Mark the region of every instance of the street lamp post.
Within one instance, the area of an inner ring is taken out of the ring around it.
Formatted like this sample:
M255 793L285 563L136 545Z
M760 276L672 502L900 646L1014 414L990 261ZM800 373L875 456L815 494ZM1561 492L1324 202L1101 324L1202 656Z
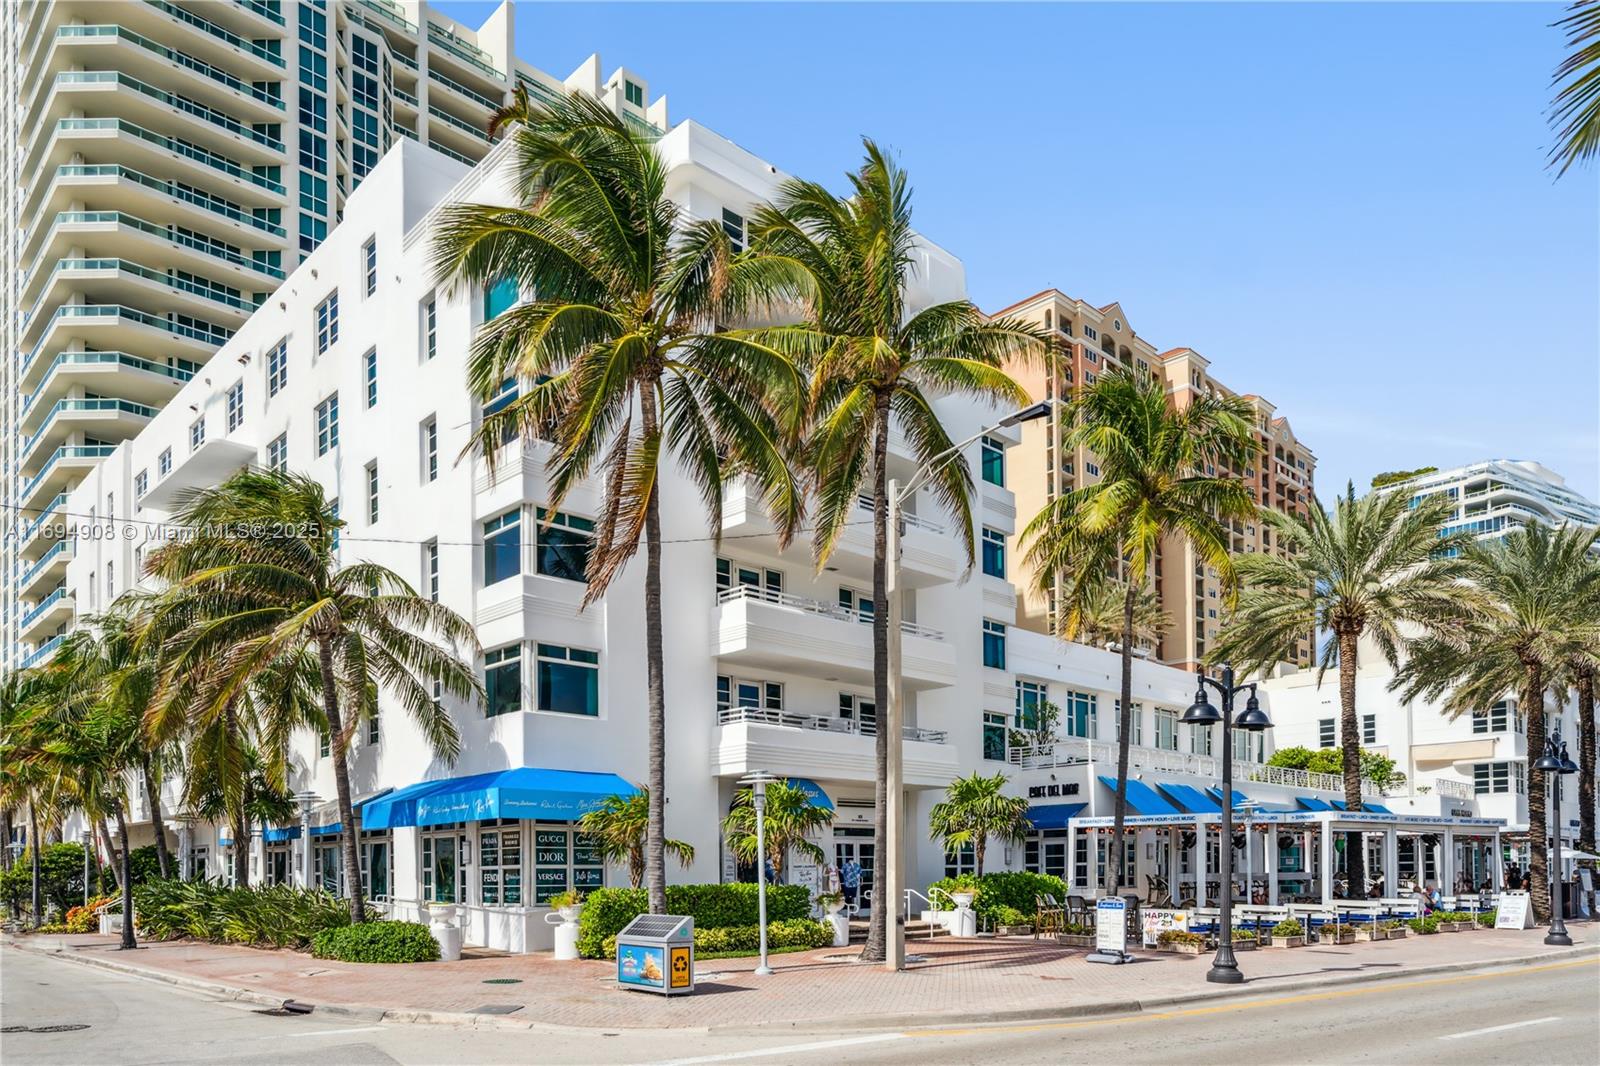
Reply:
M92 831L87 827L81 832L81 836L84 858L83 880L84 894L84 906L87 907L90 899L90 854L92 842Z
M904 808L903 785L903 749L902 638L903 594L900 576L903 505L940 468L988 433L1050 415L1056 402L1043 401L1018 410L927 460L903 486L892 478L887 485L887 565L886 569L888 706L880 728L887 730L885 855L878 857L882 878L881 893L874 892L874 907L886 906L886 969L897 971L905 968L903 836Z
M1219 947L1206 980L1215 983L1240 983L1243 979L1234 955L1232 932L1232 821L1233 805L1231 728L1258 732L1271 726L1271 721L1260 706L1254 683L1236 684L1233 667L1223 664L1220 681L1200 674L1195 701L1182 717L1182 721L1190 725L1209 726L1221 721L1223 751L1221 844L1219 848L1221 886ZM1221 711L1209 703L1206 692L1207 684L1219 691L1222 703ZM1249 691L1244 711L1234 716L1234 698L1241 691Z
M1561 868L1561 777L1578 771L1578 766L1569 759L1566 743L1560 738L1558 730L1553 730L1545 742L1544 753L1533 763L1533 769L1548 774L1553 784L1554 801L1549 819L1552 828L1553 850L1553 869L1549 872L1553 888L1553 914L1549 933L1544 937L1544 944L1554 946L1571 946L1572 942L1564 923L1564 885Z
M295 794L294 798L299 808L301 829L302 845L301 888L308 889L312 886L312 849L310 827L310 820L313 809L320 801L320 795L310 790L303 790Z
M756 770L741 779L740 783L750 786L752 793L752 804L756 815L757 854L759 946L760 962L753 972L756 976L766 976L774 973L768 961L766 858L764 832L764 817L767 785L778 779L766 770Z

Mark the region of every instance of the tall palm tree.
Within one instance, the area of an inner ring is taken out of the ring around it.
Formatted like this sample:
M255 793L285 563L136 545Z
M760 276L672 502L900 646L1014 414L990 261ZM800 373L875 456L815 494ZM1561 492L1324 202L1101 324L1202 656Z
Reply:
M1511 692L1517 693L1531 751L1545 738L1545 694L1591 623L1572 607L1600 597L1600 572L1587 556L1600 531L1573 525L1554 530L1532 522L1494 542L1471 542L1461 550L1461 574L1475 590L1474 609L1449 626L1440 627L1410 645L1408 658L1391 685L1406 699L1443 699L1442 711L1453 717L1489 706ZM1547 831L1545 774L1529 773L1527 783L1529 827L1529 885L1535 911L1542 919L1549 917L1548 864L1543 844Z
M1022 538L1041 593L1060 587L1070 632L1091 588L1111 575L1122 574L1121 675L1118 723L1118 765L1113 834L1117 861L1106 864L1111 894L1125 880L1123 838L1132 717L1132 667L1139 589L1148 587L1162 541L1175 534L1187 539L1201 561L1216 569L1226 589L1236 584L1225 521L1251 519L1258 513L1253 493L1241 479L1205 474L1207 466L1245 467L1257 452L1251 405L1242 398L1206 395L1179 411L1169 403L1164 386L1153 378L1118 369L1077 390L1065 410L1062 450L1086 447L1099 458L1100 480L1052 499L1024 529Z
M1568 607L1574 625L1570 648L1557 682L1558 692L1571 688L1576 695L1579 762L1578 791L1580 815L1579 850L1595 854L1596 757L1595 682L1600 669L1600 596L1584 596L1579 592ZM1585 566L1600 569L1600 562L1592 554L1585 557Z
M987 777L976 772L953 781L946 787L944 798L930 808L930 839L943 841L947 855L955 856L968 845L973 847L976 875L982 877L987 839L992 836L1008 843L1022 843L1030 833L1027 820L1028 801L1022 797L1005 795L1004 787L1008 780L1002 772Z
M1361 640L1368 637L1391 666L1397 666L1405 643L1404 626L1436 626L1451 623L1462 607L1460 535L1440 539L1438 529L1452 512L1443 496L1428 497L1415 504L1406 493L1355 495L1351 485L1337 500L1331 517L1316 500L1305 518L1264 511L1263 516L1283 554L1253 553L1235 560L1245 588L1208 657L1211 662L1231 662L1247 671L1265 671L1290 658L1295 643L1314 631L1332 633L1319 658L1318 685L1330 667L1338 667L1341 710L1339 730L1346 806L1361 810L1360 737L1356 682ZM1352 897L1365 891L1364 851L1357 833L1346 839L1346 871Z
M193 494L181 509L180 523L202 531L288 530L285 534L258 536L206 532L162 549L153 566L174 585L174 594L191 604L197 621L172 642L190 659L204 651L217 663L203 694L209 707L242 709L252 700L273 704L273 692L293 691L308 671L307 655L314 657L322 720L329 737L341 823L341 842L352 920L365 919L349 773L349 746L361 721L375 715L380 688L410 715L436 756L452 762L460 751L459 734L450 712L432 696L432 682L456 698L477 704L483 692L468 658L480 653L473 627L453 611L417 593L393 570L365 561L341 567L335 557L336 533L341 524L316 479L286 472L246 470L218 487Z
M666 194L667 168L655 150L605 107L578 93L512 115L508 141L518 203L509 206L458 204L442 210L434 231L434 263L440 281L462 288L514 280L529 300L498 315L481 329L468 356L468 387L485 403L509 380L520 384L517 399L483 418L471 445L493 470L498 452L514 437L550 441L551 512L577 483L597 471L605 487L587 568L586 605L603 595L643 543L648 725L647 887L652 912L665 909L665 694L661 590L661 462L668 455L699 489L712 532L720 531L723 482L730 473L747 474L759 487L784 543L800 521L803 489L784 461L787 444L797 433L804 384L789 361L742 330L716 331L749 315L767 317L805 292L804 273L774 256L735 254L727 233L714 220L688 220Z
M1591 159L1600 149L1600 0L1577 0L1567 8L1568 13L1554 25L1566 31L1570 51L1556 69L1554 83L1566 82L1556 93L1549 118L1559 138L1549 154L1550 166L1558 166L1558 177L1574 164Z
M631 883L634 888L642 887L646 869L646 839L649 817L649 797L644 789L625 797L614 795L606 798L600 807L583 815L579 820L579 830L596 842L607 862L627 864ZM693 863L695 850L690 843L668 838L664 843L665 848L677 861L681 867Z
M1129 589L1128 583L1120 578L1106 576L1083 588L1081 600L1066 605L1061 634L1067 639L1093 645L1120 644L1123 638L1125 605ZM1146 582L1136 582L1133 587L1134 602L1131 629L1135 648L1151 649L1158 643L1168 624L1168 618L1154 590Z
M781 881L789 853L797 852L819 864L827 861L826 852L809 838L832 824L835 812L829 807L815 805L808 790L787 781L773 781L766 786L766 800L762 828L766 850L765 860L772 865L772 881ZM739 859L761 866L753 794L750 786L736 791L734 802L723 822L723 828L730 848Z
M802 453L815 500L814 553L818 570L826 564L864 495L873 501L873 627L875 698L880 708L888 705L887 490L891 425L903 432L914 465L926 465L953 445L932 404L940 396L959 395L1010 406L1026 402L1027 395L1001 368L1008 360L1042 358L1049 341L1035 326L1013 319L988 320L969 300L948 301L917 309L908 302L915 246L908 175L869 139L864 139L866 157L859 169L848 175L850 194L841 198L818 183L792 179L782 185L773 205L756 211L752 229L757 247L804 266L817 286L811 322L756 333L759 337L810 370L809 435ZM957 456L930 471L928 484L940 505L951 515L971 566L973 555L972 479L964 457ZM874 838L877 855L886 855L888 732L877 731ZM894 901L874 909L862 959L882 960Z
M32 757L46 740L40 721L39 707L47 701L43 675L37 670L9 672L0 682L0 804L11 810L26 808L27 836L31 869L31 923L36 928L43 920L41 869L41 850L44 826L57 820L61 814L62 793L60 776Z

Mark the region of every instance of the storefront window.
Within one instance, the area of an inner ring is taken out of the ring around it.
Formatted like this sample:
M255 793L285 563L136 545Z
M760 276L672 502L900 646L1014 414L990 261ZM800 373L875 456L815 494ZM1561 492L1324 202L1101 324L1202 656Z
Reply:
M277 885L289 883L290 862L289 849L285 846L274 846L266 849L266 879L269 884Z
M461 848L463 837L459 832L431 833L423 837L423 850L422 863L424 898L428 902L451 903L461 902L460 867Z
M341 848L336 837L330 837L326 842L314 844L316 884L323 890L336 896L343 895Z
M483 830L479 837L479 847L481 902L485 904L521 905L522 901L522 832L518 829Z
M544 904L553 896L571 888L585 893L604 886L603 859L598 848L590 838L566 829L534 828L535 864L535 904Z

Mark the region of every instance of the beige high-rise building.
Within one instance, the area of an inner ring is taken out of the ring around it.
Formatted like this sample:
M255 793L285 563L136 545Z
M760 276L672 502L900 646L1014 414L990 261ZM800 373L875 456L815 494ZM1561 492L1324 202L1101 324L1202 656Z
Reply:
M1209 360L1187 347L1160 350L1135 332L1118 302L1096 307L1051 288L995 313L1016 316L1050 330L1061 344L1054 379L1046 366L1013 366L1010 371L1035 400L1066 397L1078 386L1090 384L1110 368L1121 367L1162 379L1174 404L1181 408L1205 394L1237 395L1211 375ZM1224 618L1223 590L1215 570L1201 562L1185 539L1173 535L1163 542L1154 565L1155 587L1169 622L1153 656L1164 663L1189 670L1197 669ZM1087 450L1063 451L1058 447L1063 427L1053 419L1022 424L1022 442L1007 455L1019 533L1055 497L1099 480L1097 457ZM1268 401L1254 394L1244 395L1254 406L1260 453L1256 462L1241 469L1207 470L1244 479L1261 506L1303 516L1312 505L1315 457ZM1055 591L1039 591L1026 567L1018 536L1011 537L1007 547L1016 572L1009 576L1020 590L1016 624L1042 633L1056 633ZM1232 552L1283 551L1264 522L1230 522ZM1308 665L1314 650L1310 632L1297 648L1297 661Z
M538 100L577 89L598 98L647 135L667 128L665 98L648 105L646 81L621 68L602 81L598 56L561 81L514 58L514 8L505 2L475 31L414 0L52 0L8 4L0 40L5 83L5 350L0 365L0 494L5 532L1 549L0 664L15 664L71 621L76 609L62 579L74 543L49 533L75 517L58 513L68 492L119 443L138 432L342 219L346 199L391 145L407 137L470 165L488 152L487 119L522 84Z

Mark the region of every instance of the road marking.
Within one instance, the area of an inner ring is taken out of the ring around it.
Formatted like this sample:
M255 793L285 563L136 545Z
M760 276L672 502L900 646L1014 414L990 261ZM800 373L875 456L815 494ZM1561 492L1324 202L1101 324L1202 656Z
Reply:
M1561 1020L1556 1016L1546 1017L1473 1030L1439 1037L1443 1040L1454 1040L1468 1038Z
M1135 1022L1197 1016L1384 993L1400 989L1415 988L1477 980L1498 979L1600 963L1600 958L1587 958L1571 961L1397 983L1385 981L1362 987L1217 1005L1183 1010L1138 1013L1068 1022L1049 1022L1024 1025L914 1030L903 1035L918 1038L943 1038L998 1034L1012 1034L1119 1025Z
M657 1066L692 1066L698 1064L797 1054L815 1051L877 1043L902 1039L909 1035L902 1033L886 1033L866 1036L711 1055L673 1060L657 1064Z
M328 1036L377 1031L386 1028L380 1025L338 1029L278 1034L285 1037L296 1038Z

